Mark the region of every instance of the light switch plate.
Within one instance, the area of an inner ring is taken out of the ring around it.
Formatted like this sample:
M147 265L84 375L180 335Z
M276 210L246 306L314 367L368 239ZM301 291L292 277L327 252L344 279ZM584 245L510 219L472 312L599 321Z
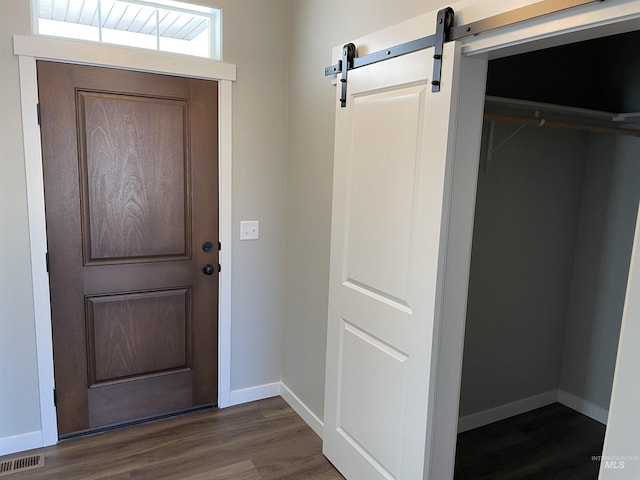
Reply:
M240 240L259 240L259 221L241 221L240 224L241 229L240 236Z

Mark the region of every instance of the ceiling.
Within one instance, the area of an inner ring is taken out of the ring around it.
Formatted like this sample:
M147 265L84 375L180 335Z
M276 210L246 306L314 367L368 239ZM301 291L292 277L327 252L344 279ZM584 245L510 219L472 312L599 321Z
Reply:
M203 15L174 10L163 7L156 8L148 5L116 0L40 0L40 18L78 24L97 26L99 21L98 7L101 6L103 28L146 34L156 35L156 11L160 37L190 40L194 38L208 27L209 18Z

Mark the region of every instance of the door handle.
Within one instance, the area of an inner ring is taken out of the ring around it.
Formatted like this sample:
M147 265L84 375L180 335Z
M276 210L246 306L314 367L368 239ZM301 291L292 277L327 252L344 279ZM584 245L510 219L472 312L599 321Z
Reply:
M210 264L203 265L202 272L207 275L212 275L215 271L214 267Z

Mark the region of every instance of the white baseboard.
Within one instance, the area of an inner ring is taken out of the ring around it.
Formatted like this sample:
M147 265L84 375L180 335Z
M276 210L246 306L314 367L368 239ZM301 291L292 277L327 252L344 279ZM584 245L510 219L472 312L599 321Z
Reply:
M39 448L43 447L43 438L41 430L9 437L0 438L0 455L7 455L28 450Z
M553 390L516 401L483 411L463 417L460 417L458 423L458 433L464 432L517 415L539 408L549 405L558 401L558 390Z
M307 405L302 402L299 397L294 394L284 383L281 383L281 396L305 422L321 438L323 438L323 421L315 414L311 411Z
M492 423L557 402L605 425L606 425L608 417L608 410L567 392L562 390L554 390L540 394L460 418L458 422L458 433L460 433Z
M277 396L281 396L318 436L323 437L323 422L309 407L282 382L276 382L259 386L230 391L230 402L227 406L232 406Z
M608 410L574 395L562 390L558 390L558 402L572 409L605 425L607 424L608 416Z
M281 382L275 382L273 383L231 391L229 397L229 404L225 406L231 406L263 399L274 397L280 395L281 386Z

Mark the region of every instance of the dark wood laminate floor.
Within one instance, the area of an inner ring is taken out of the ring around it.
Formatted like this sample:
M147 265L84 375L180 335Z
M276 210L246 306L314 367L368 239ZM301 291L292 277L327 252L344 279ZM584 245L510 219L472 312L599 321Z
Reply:
M605 431L605 426L558 403L473 430L458 435L456 458L455 480L594 480L598 479L599 462L592 460L592 456L601 456Z
M321 440L280 397L219 410L209 410L113 431L93 436L64 441L55 446L27 453L45 453L45 466L39 469L10 474L6 480L230 480L344 480L341 476L321 453ZM26 454L0 457L0 462Z

